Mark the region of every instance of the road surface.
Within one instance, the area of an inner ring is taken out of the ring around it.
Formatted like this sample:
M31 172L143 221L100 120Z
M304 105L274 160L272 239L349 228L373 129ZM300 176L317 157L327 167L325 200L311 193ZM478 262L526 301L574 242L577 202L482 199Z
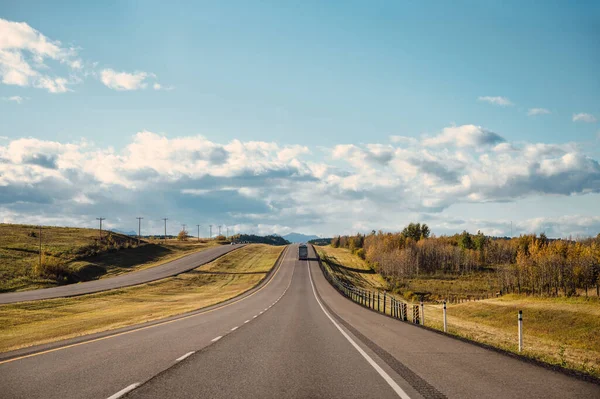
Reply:
M65 397L98 398L120 397L135 398L287 398L325 397L332 398L585 398L600 397L600 386L555 372L372 312L349 301L334 290L323 277L316 261L296 261L297 246L290 246L277 269L263 285L241 297L202 312L113 335L97 336L91 341L83 340L26 350L0 356L0 396L10 398L61 398Z
M236 245L225 245L211 248L185 256L176 260L157 266L112 277L80 283L42 289L18 292L4 293L0 294L0 304L4 304L28 301L47 299L82 295L119 288L141 284L173 276L193 269L203 264L210 262L219 257L244 245L238 244Z

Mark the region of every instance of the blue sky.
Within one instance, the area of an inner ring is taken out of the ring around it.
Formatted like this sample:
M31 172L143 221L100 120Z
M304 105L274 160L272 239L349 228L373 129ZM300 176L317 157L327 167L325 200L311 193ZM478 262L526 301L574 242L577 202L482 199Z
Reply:
M0 182L0 220L84 224L95 213L107 213L127 198L140 205L115 213L109 224L128 229L130 212L173 214L175 223L196 224L209 220L247 230L284 233L293 230L327 235L367 229L399 229L411 220L426 220L439 234L479 228L492 234L506 234L509 220L521 223L519 232L547 230L555 235L590 234L599 230L600 136L600 6L598 2L535 1L399 2L278 2L125 2L62 2L60 7L44 2L21 1L0 5L0 17L6 22L0 35L0 52L19 54L36 73L25 80L9 71L16 67L4 57L0 90L0 145L4 152ZM129 147L160 146L162 141L139 132L149 132L170 142L173 153L161 155L163 169L157 170L151 163L152 154L133 153ZM53 178L69 187L52 196L40 193ZM23 22L34 32L22 40L4 40L23 33L13 23ZM168 162L195 162L195 166L171 172ZM39 50L40 36L61 50ZM223 151L225 162L215 162L205 151ZM252 141L278 146L257 151ZM97 170L104 161L119 171ZM194 155L184 154L183 147L198 147ZM88 176L75 183L75 169ZM314 193L306 192L300 185L312 185ZM63 87L51 79L66 78ZM87 180L92 187L74 188ZM346 212L331 211L338 203ZM136 179L118 179L130 172ZM54 161L42 167L40 159ZM230 144L239 141L244 150ZM152 185L162 183L162 192Z

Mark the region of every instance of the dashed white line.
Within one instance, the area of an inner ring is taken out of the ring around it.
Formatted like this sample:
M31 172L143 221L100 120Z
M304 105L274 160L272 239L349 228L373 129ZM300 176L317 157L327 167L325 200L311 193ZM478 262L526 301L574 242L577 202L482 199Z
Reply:
M181 361L192 355L192 354L196 352L192 351L191 351L176 359L177 362Z
M247 320L243 323L249 323L250 321L251 320Z
M257 318L258 316L259 315L254 315L253 318Z
M238 326L231 328L231 331L235 331L238 327Z
M211 342L215 342L222 338L222 336L219 336L211 340Z
M119 398L127 393L131 391L140 385L140 383L134 383L125 388L121 390L106 399L115 399Z

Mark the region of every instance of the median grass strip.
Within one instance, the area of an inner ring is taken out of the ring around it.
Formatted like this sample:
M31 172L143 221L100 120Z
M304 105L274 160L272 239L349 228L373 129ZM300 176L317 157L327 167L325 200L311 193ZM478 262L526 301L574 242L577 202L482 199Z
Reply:
M40 268L40 230L38 226L9 224L0 224L0 292L18 291L52 287L58 285L101 278L112 277L116 275L159 265L189 254L222 244L216 240L199 241L191 239L187 241L142 239L140 246L135 238L112 232L103 232L103 239L99 241L99 231L95 229L43 226L41 230L42 255Z
M597 297L573 297L543 298L511 294L492 299L465 302L447 305L448 333L518 354L517 315L519 310L523 310L524 326L524 351L521 355L539 360L551 364L583 372L600 379L600 302ZM366 263L347 249L325 246L316 248L327 268L340 277L360 288L369 289L390 290L382 276L376 273L371 274ZM400 299L405 297L414 298L413 294L406 295L406 287L442 294L447 288L437 279L425 277L421 279L411 279L410 284L404 285L405 290L395 290L387 295ZM443 312L441 303L426 303L424 311L425 315L425 325L434 329L443 330ZM486 278L464 276L459 284L466 291L476 291L479 286L489 284ZM360 270L367 270L367 274L361 273Z
M234 297L252 288L262 281L273 266L283 247L279 247L257 244L246 246L189 272L173 277L142 285L83 296L5 305L0 306L0 352L41 344L159 319L209 306Z

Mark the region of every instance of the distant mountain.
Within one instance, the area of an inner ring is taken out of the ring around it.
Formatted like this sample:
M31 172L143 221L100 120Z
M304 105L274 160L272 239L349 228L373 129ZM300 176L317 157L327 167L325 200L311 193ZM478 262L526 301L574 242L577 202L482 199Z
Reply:
M282 236L283 238L292 243L305 243L309 241L314 239L318 239L319 237L315 235L306 235L299 233L295 233L293 232L286 235Z
M109 230L120 234L121 234L129 236L137 236L138 233L136 231L130 230L132 231L127 231L115 228Z

